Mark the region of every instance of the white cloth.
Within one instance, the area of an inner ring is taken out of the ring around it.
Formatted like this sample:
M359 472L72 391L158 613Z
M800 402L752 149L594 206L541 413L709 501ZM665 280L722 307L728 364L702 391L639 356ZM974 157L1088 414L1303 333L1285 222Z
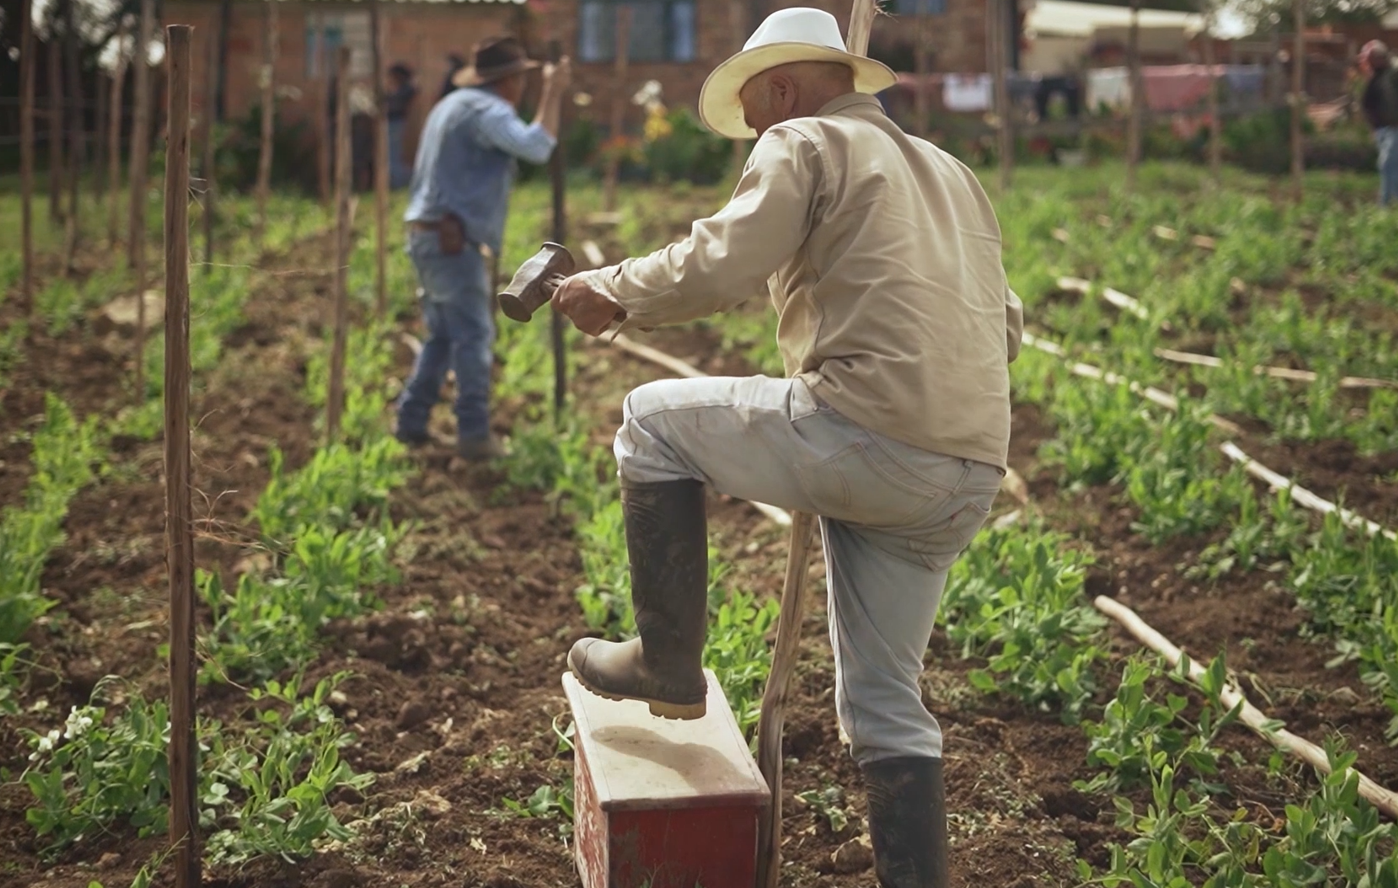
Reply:
M1086 100L1089 111L1094 111L1102 105L1112 108L1120 108L1130 106L1131 94L1128 69L1124 67L1112 68L1094 69L1087 72Z
M947 110L961 112L979 112L988 110L992 105L993 84L990 74L947 74L943 80L943 103Z

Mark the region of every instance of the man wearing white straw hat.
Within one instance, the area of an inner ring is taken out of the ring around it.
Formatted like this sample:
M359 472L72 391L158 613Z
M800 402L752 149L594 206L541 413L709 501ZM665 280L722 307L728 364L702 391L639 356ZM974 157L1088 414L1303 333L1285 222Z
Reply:
M1017 355L1023 319L1002 267L1000 231L990 203L971 171L938 148L902 133L872 95L894 83L893 72L878 62L847 53L833 16L799 7L770 15L738 54L721 64L704 84L699 107L706 126L724 137L759 138L729 204L713 216L695 223L688 238L650 255L571 277L557 289L553 304L587 334L600 335L615 321L642 328L692 320L735 306L766 287L779 317L777 337L789 378L710 378L660 381L630 393L616 443L639 638L622 643L583 638L569 653L569 667L586 688L603 696L644 700L658 716L695 719L706 711L701 663L706 630L707 548L703 483L732 496L819 514L826 557L837 713L868 789L870 830L879 882L887 888L941 888L947 884L947 837L940 726L922 704L919 675L949 568L986 519L1005 471L1010 422L1008 364Z

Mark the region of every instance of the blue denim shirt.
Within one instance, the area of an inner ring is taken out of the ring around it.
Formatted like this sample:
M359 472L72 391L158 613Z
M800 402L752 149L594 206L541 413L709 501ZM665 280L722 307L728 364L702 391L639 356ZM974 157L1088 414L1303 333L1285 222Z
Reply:
M450 212L463 220L468 240L487 245L496 255L500 252L507 204L516 169L516 158L539 164L547 162L557 140L540 126L523 122L512 105L488 88L464 88L455 90L437 103L429 114L420 143L410 187L411 197L404 221L438 221Z

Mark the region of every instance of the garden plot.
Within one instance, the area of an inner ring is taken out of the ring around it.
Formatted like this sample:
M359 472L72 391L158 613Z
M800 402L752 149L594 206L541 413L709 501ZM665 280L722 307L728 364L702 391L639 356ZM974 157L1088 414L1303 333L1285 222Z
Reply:
M626 390L667 372L605 344L569 336L573 380L565 425L551 424L547 324L503 326L496 426L513 437L514 456L497 469L467 469L443 446L406 458L387 439L387 405L410 358L400 334L413 331L411 270L398 252L390 269L398 328L374 326L361 307L353 339L347 446L322 448L320 428L330 236L316 236L259 265L277 273L252 273L236 320L223 322L215 357L196 377L195 487L202 492L199 564L210 572L200 610L207 822L215 883L227 885L570 885L570 729L559 679L567 646L582 634L625 634L631 620L609 445ZM1344 533L1320 546L1316 521L1227 473L1203 419L1147 409L1131 393L1065 374L1055 360L1027 354L1017 366L1012 463L1029 481L1032 505L1022 523L985 534L958 567L927 661L925 698L946 729L955 885L1067 885L1139 871L1157 883L1266 884L1268 866L1301 879L1314 867L1344 885L1350 868L1393 858L1392 836L1354 796L1344 768L1327 786L1230 721L1215 692L1226 664L1261 708L1318 742L1342 735L1364 772L1390 787L1398 781L1382 687L1362 681L1363 651L1328 669L1338 632L1296 607L1303 552L1319 552L1310 577L1356 576L1348 558L1375 558ZM65 541L46 557L41 593L57 603L26 636L28 667L0 724L10 781L0 791L0 883L127 886L162 843L143 815L161 799L115 798L101 824L81 824L63 792L43 804L18 777L51 729L60 729L100 682L106 712L79 710L71 728L85 737L141 727L127 716L164 696L159 451L131 430L111 439L104 470L69 502ZM811 608L787 716L784 885L868 885L857 848L864 802L856 770L838 744L823 608ZM787 535L745 503L711 501L713 622L708 655L743 723L753 725ZM775 370L763 299L733 314L643 339L713 374ZM628 193L621 225L579 228L612 258L660 245L723 199L717 192ZM1104 592L1128 602L1210 668L1213 690L1186 687L1096 614L1089 596ZM64 373L24 383L26 424L47 387L106 423L122 416L121 373L108 372L109 393L86 403ZM547 193L525 187L512 208L506 268L531 255L546 232ZM1044 255L1011 271L1037 322L1051 288L1030 286L1070 272ZM307 816L279 830L268 806L295 786ZM1071 180L1063 192L1086 205L1118 199ZM1011 252L1061 249L1062 241L1019 242L1004 209ZM600 198L587 189L569 196L581 220ZM79 323L58 341L87 344L97 332ZM1266 523L1242 519L1249 489ZM29 449L17 441L6 462L30 466ZM351 275L368 280L362 248ZM1155 466L1150 449L1173 454Z

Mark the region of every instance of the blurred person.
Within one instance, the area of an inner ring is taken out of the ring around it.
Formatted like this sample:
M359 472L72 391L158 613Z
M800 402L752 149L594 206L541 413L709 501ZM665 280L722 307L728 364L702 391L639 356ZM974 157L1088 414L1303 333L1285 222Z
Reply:
M444 98L457 88L453 81L456 76L466 65L464 58L456 53L450 53L447 57L448 67L439 98Z
M1385 206L1398 199L1398 74L1386 45L1380 41L1374 40L1365 44L1359 55L1360 72L1368 78L1361 97L1361 106L1368 122L1373 130L1378 156L1377 166L1380 178L1379 203Z
M406 64L396 63L388 69L389 88L385 98L385 114L387 122L389 182L392 189L398 189L407 186L410 176L410 169L404 161L404 138L407 117L418 90L413 81L413 72Z
M528 73L541 66L528 58L518 38L507 36L486 39L476 46L472 65L458 71L453 81L457 88L434 106L425 123L410 183L407 249L417 272L427 338L398 403L397 438L410 446L428 442L428 418L449 367L456 376L457 453L464 459L477 460L497 457L504 452L489 428L489 398L494 334L491 285L482 247L499 256L507 205L519 159L541 165L549 159L557 143L560 102L571 72L568 60L543 66L543 86L534 122L524 123L516 112L526 90Z
M571 276L558 287L552 304L586 334L600 335L618 320L626 328L681 323L734 307L766 288L778 315L777 338L788 376L667 380L641 386L627 395L615 444L638 638L623 642L579 639L567 656L578 683L600 696L645 701L655 716L699 719L706 711L707 532L704 484L726 495L819 515L826 559L836 712L865 783L876 875L883 888L947 888L948 853L941 728L923 703L919 677L950 567L985 521L1005 473L1010 429L1009 364L1019 352L1023 311L1004 274L998 221L976 175L946 152L899 129L875 97L896 79L886 65L847 52L835 19L823 10L792 8L769 15L740 52L713 70L701 90L700 114L708 128L727 139L757 139L730 203L712 217L694 222L689 237L651 255Z

